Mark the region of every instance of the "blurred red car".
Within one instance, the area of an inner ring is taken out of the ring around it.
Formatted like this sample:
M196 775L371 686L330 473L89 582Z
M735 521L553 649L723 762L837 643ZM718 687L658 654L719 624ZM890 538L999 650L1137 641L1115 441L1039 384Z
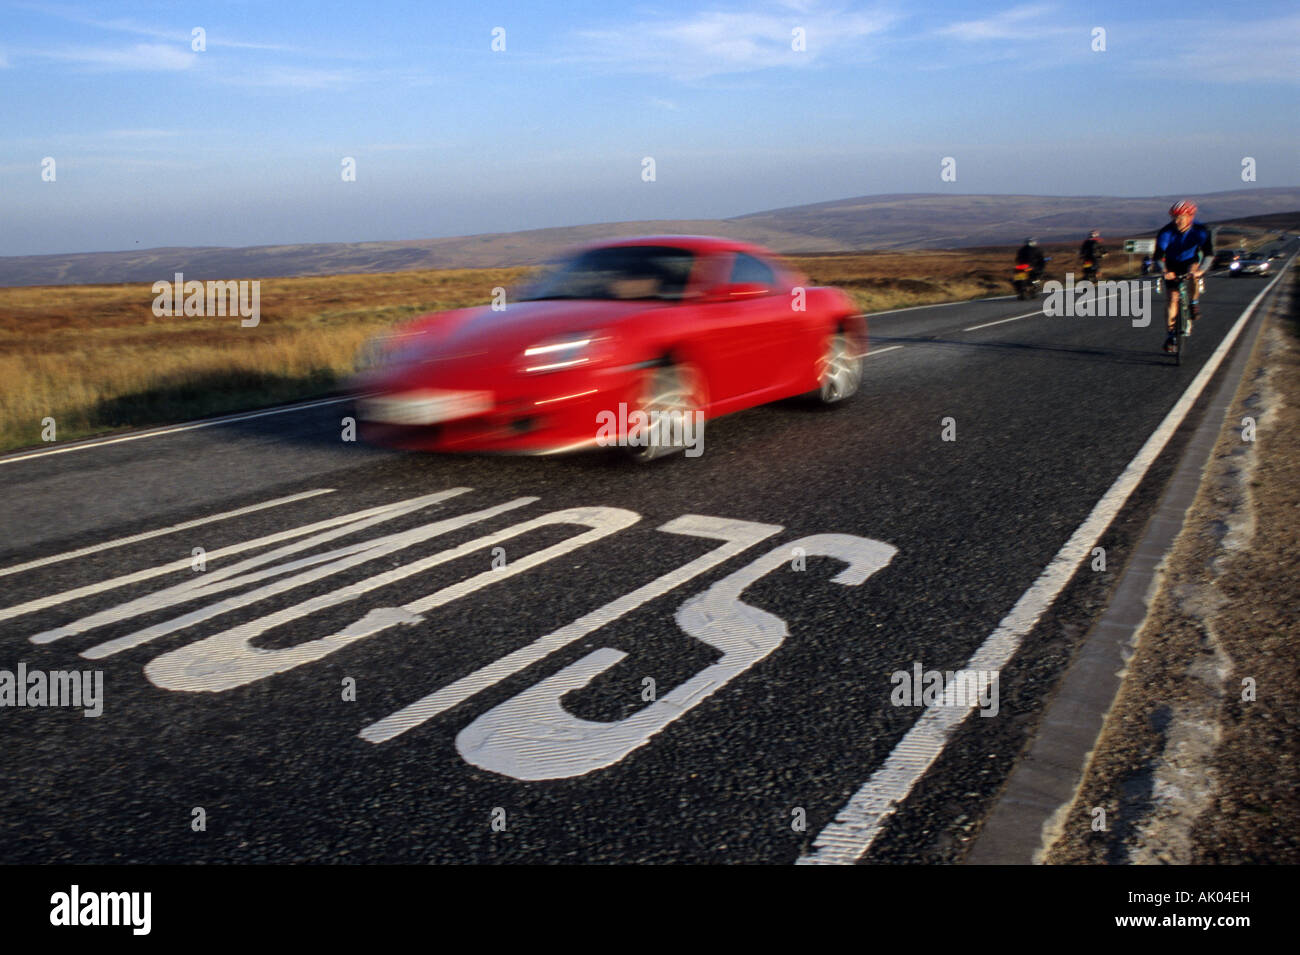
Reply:
M760 248L727 239L689 236L655 236L607 242L578 251L506 303L422 316L367 344L358 358L358 372L352 383L362 438L377 444L423 450L553 453L606 444L623 445L634 458L647 460L681 449L691 424L778 399L814 391L824 403L840 402L858 390L866 344L866 323L845 293L830 287L805 287L803 278ZM645 426L656 417L665 423L663 428Z

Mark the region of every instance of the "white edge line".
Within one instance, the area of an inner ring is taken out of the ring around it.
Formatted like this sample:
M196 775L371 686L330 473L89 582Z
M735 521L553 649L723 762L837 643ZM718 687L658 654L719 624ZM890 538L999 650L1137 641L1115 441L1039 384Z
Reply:
M316 489L177 524L97 544L0 569L0 577L101 551L118 547L214 522L313 497L324 494L333 493L335 489Z
M93 439L64 446L17 454L0 458L0 465L8 464L44 456L63 453L203 428L279 414L289 413L353 400L353 395L344 397L318 400L304 403L247 413L243 413L119 436L100 439Z
M864 357L867 358L904 347L901 344L879 348L870 349Z
M1167 444L1223 360L1259 304L1286 271L1282 269L1252 301L1178 401L1076 531L968 662L967 669L999 670L1010 661L1027 635L1061 592ZM797 859L796 864L853 864L867 852L890 817L941 754L953 731L971 712L970 707L928 707L880 766L814 840L815 852Z

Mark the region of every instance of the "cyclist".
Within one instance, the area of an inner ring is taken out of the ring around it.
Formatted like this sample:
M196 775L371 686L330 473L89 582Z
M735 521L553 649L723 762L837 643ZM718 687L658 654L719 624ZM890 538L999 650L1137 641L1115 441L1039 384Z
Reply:
M1035 280L1043 271L1045 267L1045 261L1042 251L1038 248L1036 238L1028 237L1016 254L1015 265L1030 265L1030 281Z
M1192 322L1199 318L1198 292L1199 280L1213 259L1211 232L1194 218L1198 207L1189 200L1179 200L1170 209L1172 221L1163 227L1157 235L1154 257L1166 281L1168 297L1167 312L1167 336L1164 346L1165 352L1172 352L1176 346L1175 325L1179 309L1179 283L1187 274L1192 277L1190 311Z
M1080 260L1086 264L1091 262L1094 276L1099 279L1101 260L1107 253L1100 240L1101 238L1097 230L1092 230L1080 249Z

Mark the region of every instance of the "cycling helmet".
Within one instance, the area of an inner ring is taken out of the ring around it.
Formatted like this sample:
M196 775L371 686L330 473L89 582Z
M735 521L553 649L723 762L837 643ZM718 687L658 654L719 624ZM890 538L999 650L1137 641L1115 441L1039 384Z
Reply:
M1037 243L1035 237L1027 237L1025 240L1025 244L1029 246L1036 246Z
M1091 239L1096 239L1100 238L1099 230L1091 230L1088 237Z
M1195 203L1189 200L1180 200L1170 208L1170 215L1175 217L1181 215L1194 215L1197 211L1197 207Z

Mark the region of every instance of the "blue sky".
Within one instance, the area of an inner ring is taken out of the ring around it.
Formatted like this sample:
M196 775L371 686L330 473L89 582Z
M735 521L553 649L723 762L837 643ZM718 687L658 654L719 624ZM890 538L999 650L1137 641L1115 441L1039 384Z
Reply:
M178 245L236 245L419 238L629 219L719 217L864 194L922 192L1147 195L1241 189L1241 157L1257 159L1257 187L1300 185L1300 9L1291 0L1243 5L1172 3L825 3L815 0L761 3L307 3L28 3L0 3L0 256ZM940 160L957 159L957 182L940 181ZM342 181L342 157L356 159L356 182ZM54 157L56 181L41 181L43 158ZM655 182L641 180L645 156L655 158ZM205 30L206 50L193 51L193 28ZM491 49L495 27L505 29L505 51ZM1094 28L1105 29L1105 51L1092 50ZM806 50L791 49L796 28L804 30Z

